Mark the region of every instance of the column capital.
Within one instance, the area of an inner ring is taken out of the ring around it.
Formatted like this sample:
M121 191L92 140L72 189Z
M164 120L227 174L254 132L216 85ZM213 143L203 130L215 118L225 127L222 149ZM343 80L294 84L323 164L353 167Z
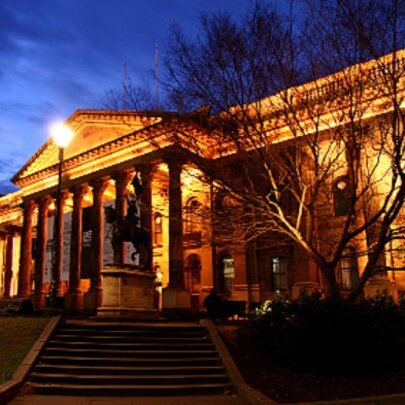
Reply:
M164 157L163 160L169 167L169 171L171 167L172 168L176 168L176 167L180 168L187 163L187 158L183 155L179 153L174 153Z
M81 202L86 194L87 194L89 190L89 186L87 183L83 183L75 186L70 189L73 195L74 204Z
M25 214L26 212L26 215L32 215L32 214L36 207L36 204L34 200L27 199L26 201L25 199L21 205L24 211Z
M51 195L46 195L35 200L35 201L38 206L40 210L47 210L54 200Z
M63 189L60 195L61 203L63 206L64 204L69 197L71 193L70 190L66 189L64 191ZM57 193L55 192L56 193L52 193L50 197L55 201L57 200Z
M90 187L92 188L93 194L94 195L103 194L104 192L107 188L109 183L110 177L99 177L101 178L94 179L89 182Z
M115 182L115 186L118 194L121 194L124 198L128 193L128 187L134 176L134 169L125 169L127 170L118 171L113 174L112 178L113 178Z

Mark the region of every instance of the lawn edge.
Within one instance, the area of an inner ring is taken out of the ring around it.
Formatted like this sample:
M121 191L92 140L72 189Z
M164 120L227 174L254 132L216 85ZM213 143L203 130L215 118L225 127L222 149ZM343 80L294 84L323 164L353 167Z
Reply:
M38 357L48 339L58 324L59 324L63 316L54 316L49 321L45 328L24 359L13 375L11 379L0 385L0 404L5 404L12 400L18 393L26 379L28 374L31 370L34 363Z
M207 319L200 320L200 324L206 327L209 332L212 341L216 348L227 371L232 384L238 396L248 404L253 405L277 405L277 402L271 399L245 382L244 378L237 367L224 343L221 338L214 323Z

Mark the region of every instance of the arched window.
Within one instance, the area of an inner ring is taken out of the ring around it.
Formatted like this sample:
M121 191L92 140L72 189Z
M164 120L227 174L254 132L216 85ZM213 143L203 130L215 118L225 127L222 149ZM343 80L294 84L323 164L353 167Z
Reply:
M153 242L155 246L161 246L163 241L162 222L162 216L160 213L156 213L154 216L153 238Z
M199 255L195 254L190 254L185 261L186 285L187 288L192 292L199 292L201 288L201 260Z
M350 209L352 189L349 180L347 176L340 176L334 181L333 185L334 205L335 215L336 217L340 216L344 216L348 214Z
M202 219L202 214L201 210L202 206L198 199L192 196L187 202L185 209L185 238L187 242L201 243Z
M355 247L349 245L345 250L341 258L340 263L340 282L342 290L351 290L356 287L359 278L358 271L357 252Z

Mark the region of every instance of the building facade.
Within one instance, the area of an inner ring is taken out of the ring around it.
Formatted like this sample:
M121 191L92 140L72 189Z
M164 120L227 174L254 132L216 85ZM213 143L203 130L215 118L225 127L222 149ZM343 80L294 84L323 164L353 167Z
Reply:
M323 280L315 262L308 259L298 246L290 242L270 243L271 231L255 239L246 239L236 225L232 232L225 225L228 211L235 209L231 199L217 191L215 187L183 152L185 147L193 148L191 142L185 146L173 141L172 134L182 134L185 138L198 139L205 149L206 158L216 160L216 155L210 148L210 132L193 118L163 112L78 110L66 122L76 135L64 152L61 201L64 210L55 223L55 201L58 189L59 149L50 139L33 155L12 180L21 189L0 198L0 297L32 298L37 308L43 308L51 286L61 296L65 296L65 306L73 312L83 310L94 312L101 303L103 265L117 260L111 246L111 225L106 222L104 212L105 206L113 206L120 215L125 215L128 202L136 192L131 184L135 175L142 180L142 197L140 201L141 223L151 234L153 255L152 271L156 272L156 288L160 295L158 305L163 309L178 308L199 310L207 293L214 288L229 299L258 303L280 293L295 299L301 291L322 291ZM329 240L340 226L340 217L345 213L345 175L337 170L335 176L327 181L326 204L318 211L327 210L328 221L319 223L318 233ZM341 260L337 276L342 289L350 292L364 268L362 255L348 254ZM366 287L367 294L385 291L395 294L405 290L405 279L400 272L387 271L378 279L374 279ZM316 98L336 90L339 74L308 84L312 94L316 89ZM291 139L281 120L268 118L267 126L278 134L278 143L282 145ZM365 233L356 239L357 246L349 247L355 251L365 251L373 242ZM362 118L371 123L391 113L380 106L370 115ZM389 268L403 267L402 259L387 252L386 263L390 263ZM131 262L132 247L126 243L121 246L123 262ZM404 220L403 207L396 222ZM334 124L334 128L347 125L344 121ZM237 167L232 173L233 178L239 176ZM367 64L367 72L376 68ZM404 54L400 62L404 68ZM396 242L403 249L403 241Z

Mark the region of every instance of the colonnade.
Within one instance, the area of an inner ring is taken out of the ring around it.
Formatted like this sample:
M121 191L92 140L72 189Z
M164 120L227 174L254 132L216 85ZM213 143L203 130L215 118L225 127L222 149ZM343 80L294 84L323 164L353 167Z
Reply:
M80 286L82 259L82 236L84 197L91 191L93 196L92 215L92 256L94 273L90 281L90 287L86 295L93 297L87 301L97 308L101 304L104 239L104 212L103 197L111 178L115 183L115 205L118 215L125 216L128 187L134 175L134 169L123 169L108 176L96 177L83 183L77 184L62 191L60 205L62 214L57 216L55 227L57 245L54 248L55 262L52 267L52 283L57 295L62 296L61 274L62 276L64 235L63 230L63 214L68 196L72 195L73 204L70 249L69 286L65 296L65 303L72 312L82 311L85 300ZM23 224L21 236L21 250L18 283L18 298L30 298L32 293L35 306L42 309L45 305L45 292L44 278L46 262L47 222L50 207L55 197L49 194L33 200L26 196L22 205L23 211ZM183 271L182 205L181 188L181 180L182 162L175 158L166 160L169 171L169 232L168 252L169 256L169 288L184 288ZM152 189L151 185L153 165L149 163L137 165L136 170L140 172L142 180L141 219L142 226L152 233ZM37 230L35 251L34 282L34 291L31 291L33 221L35 209L38 208ZM122 243L121 250L114 258L114 263L124 262L124 243ZM7 267L7 254L6 256L5 287L9 292L10 271ZM13 253L7 250L8 255Z

